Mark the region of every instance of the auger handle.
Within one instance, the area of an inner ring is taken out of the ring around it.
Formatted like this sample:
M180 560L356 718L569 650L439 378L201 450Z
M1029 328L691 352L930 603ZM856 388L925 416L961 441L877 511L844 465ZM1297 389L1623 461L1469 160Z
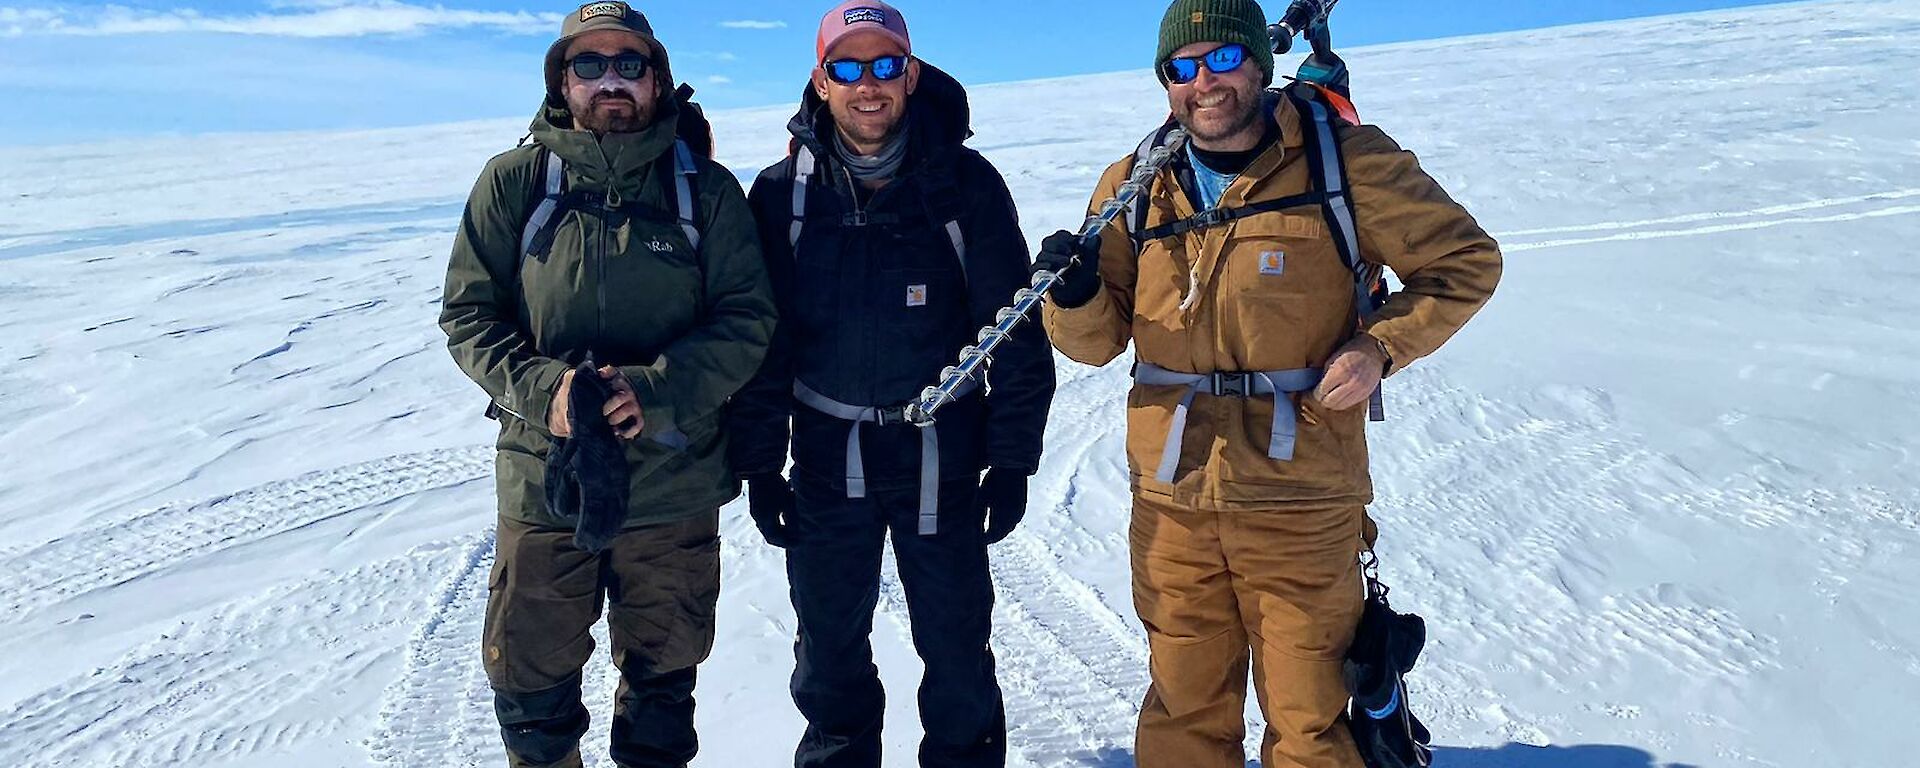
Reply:
M1330 14L1338 0L1294 0L1283 15L1281 21L1268 27L1268 32L1272 42L1272 52L1277 55L1284 55L1291 51L1294 37L1308 30L1317 23L1323 23Z

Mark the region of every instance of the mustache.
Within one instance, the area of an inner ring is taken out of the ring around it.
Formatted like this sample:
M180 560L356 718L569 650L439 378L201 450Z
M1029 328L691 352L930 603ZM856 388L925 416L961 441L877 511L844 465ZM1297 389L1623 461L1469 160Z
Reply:
M590 101L590 105L598 105L611 102L624 102L630 105L637 106L637 100L630 94L620 91L609 91L603 90L595 94Z

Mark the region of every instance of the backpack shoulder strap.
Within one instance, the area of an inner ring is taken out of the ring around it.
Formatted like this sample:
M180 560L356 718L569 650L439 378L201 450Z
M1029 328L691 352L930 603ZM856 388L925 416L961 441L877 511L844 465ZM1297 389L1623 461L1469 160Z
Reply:
M1312 189L1321 196L1324 217L1341 258L1354 277L1357 307L1362 319L1368 318L1378 307L1374 288L1381 275L1378 267L1367 262L1361 257L1348 177L1334 127L1333 109L1322 100L1302 93L1297 89L1289 89L1289 94L1302 116L1304 141ZM1317 89L1309 89L1308 93L1318 93Z
M943 228L961 269L964 281L967 271L967 246L961 221L964 211L959 190L950 172L929 172L924 170L917 174L922 200L930 221Z
M1141 235L1146 229L1149 210L1145 202L1152 195L1152 183L1129 202L1125 210L1129 235L1136 254L1147 240ZM1129 173L1147 161L1154 149L1165 145L1167 138L1178 125L1175 121L1169 120L1166 124L1144 138L1138 146L1129 167Z
M1334 125L1336 109L1343 120L1350 120L1352 105L1343 99L1335 101L1327 97L1337 95L1312 85L1297 85L1286 90L1303 119L1303 133L1312 189L1322 195L1323 214L1337 250L1354 279L1355 306L1361 322L1371 317L1385 301L1387 294L1382 267L1365 261L1360 253L1350 184ZM1383 399L1377 388L1369 403L1370 420L1384 421Z
M811 150L803 143L795 142L792 155L793 165L792 218L789 229L790 247L796 249L803 229L806 216L807 190L811 179L817 168L817 160Z
M697 253L701 244L701 235L697 222L698 200L694 183L699 172L691 149L685 140L676 139L673 149L674 155L674 192L677 199L677 221Z
M565 196L565 165L564 160L542 146L538 151L539 157L536 164L544 181L543 194L523 228L518 260L516 267L529 256L544 250L543 244L550 243L553 229Z

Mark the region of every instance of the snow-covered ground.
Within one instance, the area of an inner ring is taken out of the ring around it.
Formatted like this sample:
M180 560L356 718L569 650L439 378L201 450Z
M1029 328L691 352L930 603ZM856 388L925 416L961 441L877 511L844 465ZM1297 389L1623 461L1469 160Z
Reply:
M1391 420L1373 432L1387 573L1399 605L1427 616L1433 639L1412 684L1446 767L1883 766L1910 757L1920 681L1920 257L1920 0L1882 0L1785 6L1351 51L1360 103L1500 236L1510 259L1500 296L1449 348L1390 383ZM501 762L477 650L493 516L483 396L451 366L434 322L452 226L480 164L518 139L523 120L372 132L222 136L0 152L0 744L7 761L38 766L468 766ZM1146 683L1144 645L1127 597L1121 422L1125 367L1092 370L1067 363L1028 524L993 553L1000 592L996 631L1017 766L1130 766L1131 721ZM1157 123L1165 104L1151 74L1134 72L975 89L977 146L1006 172L1032 238L1076 222L1096 174ZM701 766L775 766L785 761L802 725L785 696L793 624L780 563L736 506L727 511L721 639L700 683ZM910 689L917 675L897 586L890 584L875 637L891 696L888 765L908 766L918 734ZM784 152L786 108L716 114L722 159L745 179ZM589 676L596 712L606 713L613 682L603 662ZM590 765L604 765L604 715L589 736Z

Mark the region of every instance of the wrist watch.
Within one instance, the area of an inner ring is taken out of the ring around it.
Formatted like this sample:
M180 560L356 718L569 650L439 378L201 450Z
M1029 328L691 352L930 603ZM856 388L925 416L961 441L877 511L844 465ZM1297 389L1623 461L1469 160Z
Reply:
M1391 354L1383 340L1369 333L1363 333L1368 339L1372 340L1375 346L1383 360L1383 365L1381 374L1383 378L1393 369L1393 359Z

